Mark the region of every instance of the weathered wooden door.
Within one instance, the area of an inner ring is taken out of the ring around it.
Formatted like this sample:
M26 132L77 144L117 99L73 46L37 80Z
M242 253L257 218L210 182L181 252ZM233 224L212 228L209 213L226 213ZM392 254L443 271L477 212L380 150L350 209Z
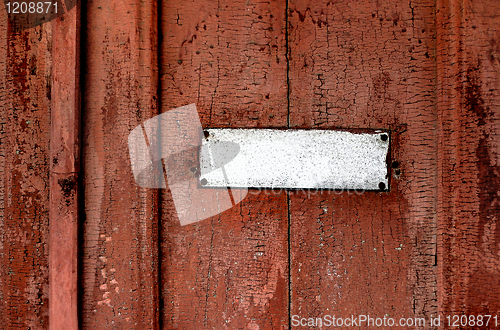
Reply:
M304 0L270 1L247 0L145 1L95 0L67 7L67 13L49 22L19 28L3 6L0 10L0 173L0 323L2 329L85 329L269 329L315 328L310 322L329 315L346 320L363 316L418 322L407 328L450 328L447 317L467 315L467 323L457 323L462 328L475 328L479 316L500 314L499 207L500 61L500 4L497 0L314 1ZM133 128L157 114L195 102L204 128L387 129L391 131L389 192L251 190L240 204L216 216L191 225L180 226L169 190L143 189L134 182L126 139ZM441 314L440 326L429 323ZM493 328L492 319L481 327Z

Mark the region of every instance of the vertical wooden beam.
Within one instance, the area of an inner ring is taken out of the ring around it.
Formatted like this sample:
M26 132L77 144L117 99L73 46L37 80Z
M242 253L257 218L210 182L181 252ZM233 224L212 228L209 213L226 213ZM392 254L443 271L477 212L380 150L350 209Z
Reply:
M500 265L498 258L500 239L500 196L500 27L498 23L500 12L500 2L493 0L472 1L468 0L438 0L436 6L437 58L436 62L437 74L438 142L438 165L439 175L438 214L439 224L438 241L439 245L438 272L439 285L438 306L443 315L475 315L500 313Z
M128 150L128 136L131 130L144 121L158 114L157 97L158 90L157 45L157 1L113 0L88 1L85 11L85 25L83 32L86 36L84 47L85 64L83 112L83 182L85 205L85 219L83 227L82 284L82 328L97 329L159 329L158 264L158 191L139 187L134 180Z
M318 317L328 314L343 317L354 315L384 315L395 318L436 316L435 236L436 232L436 161L434 84L435 80L434 1L324 1L290 0L289 11L290 105L290 125L297 128L385 128L391 130L391 159L397 162L391 172L391 188L389 192L291 192L291 314L303 317Z
M2 3L0 7L0 301L0 327L7 329L44 329L48 327L49 306L48 269L49 221L49 155L51 60L50 46L52 39L52 25L42 25L26 30L15 30Z
M78 324L78 220L78 193L80 141L80 78L79 74L80 36L80 9L78 4L75 8L51 23L53 28L52 59L52 68L50 150L50 198L49 229L50 233L49 258L49 330L78 330Z
M162 278L163 324L164 328L203 329L288 329L288 222L286 193L282 191L261 191L251 190L242 202L221 214L199 222L181 227L169 191L165 190L162 197L161 274ZM226 127L239 128L262 127L287 127L286 47L285 20L286 2L253 0L219 1L204 0L191 2L162 0L161 21L163 36L161 55L161 112L195 102L204 127Z
M0 319L1 327L7 329L43 329L48 327L49 308L48 267L49 221L49 156L51 61L50 45L52 40L52 25L42 25L26 30L15 30L2 3L0 7L0 301Z

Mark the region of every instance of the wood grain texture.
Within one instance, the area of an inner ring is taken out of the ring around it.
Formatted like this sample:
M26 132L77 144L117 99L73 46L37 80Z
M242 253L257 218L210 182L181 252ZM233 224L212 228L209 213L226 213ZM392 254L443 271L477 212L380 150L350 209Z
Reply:
M436 163L435 63L434 1L305 1L289 1L290 127L317 128L385 128L391 130L391 160L399 164L391 171L391 192L346 192L339 194L331 192L315 193L295 192L290 194L291 244L291 314L303 317L319 317L326 314L344 317L363 314L379 317L424 317L428 319L437 314L436 239Z
M52 63L50 154L50 194L49 229L50 235L49 254L49 329L78 330L78 261L79 191L80 125L80 64L79 60L80 50L80 7L76 8L52 23L54 37L52 45Z
M498 260L500 233L498 222L500 215L499 198L500 190L499 166L500 132L500 27L498 23L500 18L500 2L487 0L481 1L442 0L437 2L437 49L439 146L439 175L440 181L438 217L439 221L439 309L444 314L498 314L500 310L500 264Z
M162 320L164 329L288 329L288 304L287 229L288 225L286 195L282 192L265 194L253 191L239 204L221 214L191 225L179 226L175 210L168 201L163 202L162 266L161 270L163 309Z
M0 9L0 261L0 326L5 329L46 329L48 325L48 298L49 191L49 156L51 61L52 30L50 24L19 32L13 32L3 4Z
M270 193L251 191L241 203L217 216L183 227L179 225L171 196L168 190L162 195L161 271L162 291L162 320L164 329L288 329L288 242L287 199L285 192ZM163 40L161 51L161 112L187 104L196 103L203 127L287 127L287 106L285 21L286 3L282 1L265 2L253 1L163 1L161 13Z
M14 29L3 5L0 9L0 329L66 329L90 329L289 329L292 315L304 317L368 315L375 317L430 317L460 314L500 314L499 218L500 214L500 3L496 0L283 1L136 1L100 0L85 2L81 54L84 86L78 86L78 12L74 10L51 22L26 29ZM180 226L169 189L162 191L137 187L130 166L127 138L133 128L155 115L189 103L196 103L203 127L336 129L391 129L390 192L251 191L240 204L221 214L191 225ZM82 91L82 174L78 174L78 91ZM76 275L77 229L80 229L79 271ZM77 275L80 279L77 299L75 284Z
M128 152L128 135L133 128L157 114L157 10L155 1L93 1L87 4L85 33L87 37L84 44L85 51L83 117L83 163L85 216L83 228L81 322L84 329L155 329L159 327L158 310L158 275L157 246L158 196L156 190L141 188L135 183Z
M287 103L285 32L285 1L222 1L216 2L207 0L190 2L165 0L162 5L162 18L163 44L161 52L162 74L162 111L192 103L196 103L203 126L214 127L286 127Z

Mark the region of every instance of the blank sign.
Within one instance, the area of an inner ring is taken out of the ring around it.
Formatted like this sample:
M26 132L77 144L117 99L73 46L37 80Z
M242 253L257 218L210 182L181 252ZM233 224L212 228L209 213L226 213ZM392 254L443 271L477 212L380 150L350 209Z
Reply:
M387 161L390 139L389 133L382 131L375 131L371 133L358 133L330 130L289 130L267 129L206 129L200 153L200 165L201 169L200 182L204 187L229 187L303 189L370 190L388 190L388 176Z

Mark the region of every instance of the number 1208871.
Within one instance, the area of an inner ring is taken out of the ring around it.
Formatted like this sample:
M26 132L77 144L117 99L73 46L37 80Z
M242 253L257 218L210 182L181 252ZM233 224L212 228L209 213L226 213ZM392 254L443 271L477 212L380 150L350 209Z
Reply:
M57 13L58 11L57 2L51 3L53 2L7 2L6 4L7 12L10 14L33 14L38 13L36 14L49 13Z

